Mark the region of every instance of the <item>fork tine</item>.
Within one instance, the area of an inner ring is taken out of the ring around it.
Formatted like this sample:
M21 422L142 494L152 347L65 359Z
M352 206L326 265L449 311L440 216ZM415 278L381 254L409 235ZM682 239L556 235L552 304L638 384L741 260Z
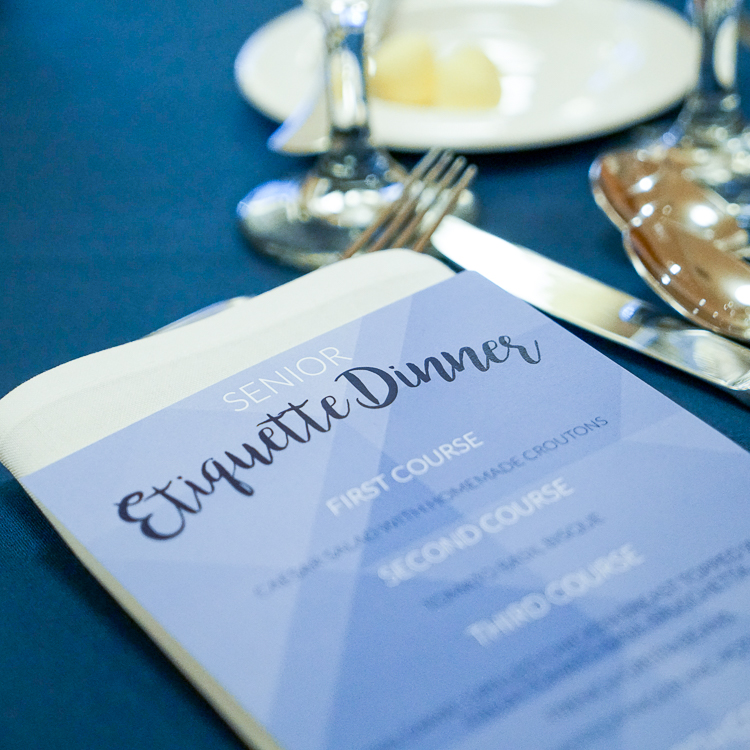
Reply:
M454 208L463 190L467 188L477 173L477 167L474 165L469 165L466 169L461 177L447 194L447 200L441 210L426 229L422 231L419 240L413 245L412 250L416 252L422 252L426 247L432 235L435 231L444 217Z
M381 249L387 245L398 231L409 219L413 215L414 211L426 189L433 184L438 175L442 172L451 156L450 152L443 152L437 160L424 176L424 181L414 184L395 214L388 222L387 226L375 242L367 248L364 252L373 252Z
M376 218L343 253L342 259L348 258L365 246L376 232L395 214L403 210L403 207L409 203L413 186L427 174L431 174L433 168L443 157L445 152L437 148L433 148L428 151L418 162L409 174L403 184L401 195L389 205L385 206Z
M398 199L388 206L343 254L341 258L347 258L359 251L374 252L387 246L396 247L408 247L413 237L417 239L411 248L420 253L426 248L430 238L445 215L454 208L460 196L476 175L476 166L468 166L465 157L456 157L451 150L440 151L434 148L424 156L409 175ZM425 226L426 219L430 222Z
M464 167L467 160L463 157L458 157L453 162L437 183L433 186L428 186L427 190L432 190L433 194L432 199L424 201L420 209L414 211L413 216L411 220L398 237L393 244L394 247L406 247L409 241L417 228L421 223L425 216L435 205L443 191L450 186L457 175ZM381 245L377 249L381 249L385 245Z

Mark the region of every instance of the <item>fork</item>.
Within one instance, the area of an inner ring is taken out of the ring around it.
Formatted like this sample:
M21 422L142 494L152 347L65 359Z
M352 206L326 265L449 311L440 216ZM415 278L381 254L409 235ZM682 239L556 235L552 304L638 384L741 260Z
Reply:
M417 163L404 182L400 197L386 206L375 219L342 254L341 259L349 258L357 253L374 252L386 247L409 248L417 252L423 252L427 247L430 238L444 217L454 209L462 193L471 183L477 172L476 165L467 165L467 160L449 150L431 149Z
M427 248L430 238L444 217L455 208L463 190L469 186L477 172L476 166L467 164L467 160L449 150L431 149L418 162L404 181L401 195L386 207L343 253L340 259L346 259L356 254L376 251L387 247L408 248L421 253ZM216 302L176 320L148 334L150 336L179 328L215 314L242 302L247 297L241 296Z

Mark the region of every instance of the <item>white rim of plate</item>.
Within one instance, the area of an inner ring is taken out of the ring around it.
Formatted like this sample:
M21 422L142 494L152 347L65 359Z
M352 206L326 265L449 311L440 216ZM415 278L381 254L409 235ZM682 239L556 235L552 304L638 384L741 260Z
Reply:
M651 0L403 0L391 27L396 31L416 26L433 36L439 49L475 39L499 67L504 90L497 108L490 110L452 110L401 105L376 99L371 99L371 124L373 143L397 150L420 151L436 146L475 152L517 150L568 143L608 134L658 115L677 104L695 82L698 57L698 41L687 20L672 9ZM302 7L286 12L259 29L246 41L235 60L235 78L241 94L257 109L277 122L283 121L310 92L319 89L322 33L312 12ZM440 12L459 18L449 27L441 28Z

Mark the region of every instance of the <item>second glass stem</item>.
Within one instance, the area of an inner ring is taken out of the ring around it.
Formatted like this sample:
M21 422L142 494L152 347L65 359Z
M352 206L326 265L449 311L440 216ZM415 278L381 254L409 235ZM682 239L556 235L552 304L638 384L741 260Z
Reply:
M713 147L740 133L744 125L740 107L740 98L735 88L737 37L737 31L741 0L689 0L688 11L694 26L700 32L701 54L697 86L687 97L672 133L675 141L686 138L695 146Z
M325 83L328 114L331 126L329 151L322 160L322 168L336 179L361 179L372 170L375 151L370 144L369 111L366 89L366 70L365 29L368 13L368 2L348 2L344 0L321 13L325 31L326 54L325 63Z

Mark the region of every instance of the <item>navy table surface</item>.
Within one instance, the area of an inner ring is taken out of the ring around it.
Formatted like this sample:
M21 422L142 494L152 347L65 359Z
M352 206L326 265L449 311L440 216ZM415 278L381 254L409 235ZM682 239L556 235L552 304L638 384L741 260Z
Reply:
M233 59L250 33L296 4L291 0L237 1L156 0L146 3L82 0L5 0L0 6L0 396L39 373L71 359L132 340L212 302L237 295L262 293L298 275L249 250L234 222L235 204L250 188L266 180L299 171L308 162L268 151L265 144L276 125L241 99L233 79ZM4 750L237 749L244 747L216 713L78 562L9 473L0 467L0 746ZM521 152L474 155L480 173L475 185L482 204L481 226L641 297L654 299L625 258L618 233L595 205L588 188L587 169L597 154L627 140L631 131L574 144ZM584 334L585 340L741 445L750 450L750 413L728 395L636 354ZM738 75L750 105L750 57L742 50ZM408 166L416 160L413 154L396 154Z

